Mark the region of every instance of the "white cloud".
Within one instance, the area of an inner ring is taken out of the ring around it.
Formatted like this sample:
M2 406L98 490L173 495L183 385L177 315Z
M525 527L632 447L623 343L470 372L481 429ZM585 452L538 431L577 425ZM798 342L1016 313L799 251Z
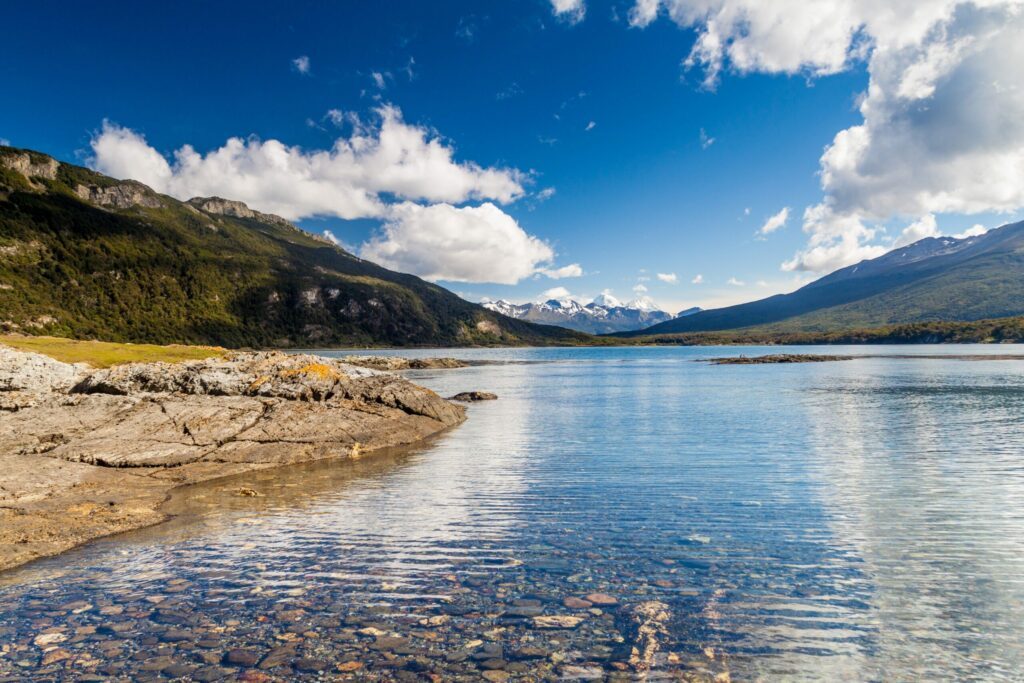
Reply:
M961 239L978 236L985 234L990 229L980 224L976 224L962 232L953 236L956 238Z
M716 138L712 137L708 135L704 128L701 128L699 132L700 141L702 149L707 149L715 143Z
M585 128L585 131L589 132L589 131L593 130L596 126L597 125L595 121L589 121Z
M310 73L311 64L309 56L301 56L292 60L292 65L295 70L301 74L305 75Z
M188 144L175 151L173 165L151 146L138 133L107 122L92 141L92 167L116 178L133 178L180 199L214 195L243 201L253 208L294 220L316 215L336 216L347 219L386 216L386 206L382 194L408 199L453 203L488 199L508 204L522 195L526 175L513 169L485 168L471 162L455 162L453 150L424 128L403 122L400 110L389 105L378 108L379 124L371 127L356 120L351 137L339 137L329 150L306 150L274 140L231 138L223 146L202 155Z
M646 293L649 289L641 283L637 283L632 289L634 293L638 294L638 295Z
M570 264L562 267L550 269L544 269L537 271L550 279L557 279L581 277L584 273L582 267L578 264Z
M767 219L761 227L759 231L761 235L768 235L783 227L788 221L790 211L789 207L784 207L778 212Z
M327 239L335 245L341 247L342 243L340 239L335 236L332 231L326 229L322 231L322 233L326 239Z
M558 287L551 288L541 293L541 300L545 301L553 299L560 300L571 298L571 292L565 287L558 286Z
M909 245L927 237L934 237L941 234L938 229L936 219L933 214L928 214L920 219L912 223L904 229L894 243L892 247L897 248Z
M478 206L454 206L469 201L491 200L507 204L523 195L528 176L514 169L484 168L472 162L456 162L453 150L427 129L404 122L400 110L386 104L377 110L379 121L373 125L334 109L325 118L339 125L347 121L353 128L351 136L338 138L329 150L305 150L276 140L231 138L221 147L202 155L187 144L174 152L173 163L146 142L140 133L104 121L103 129L92 140L93 158L89 161L97 170L117 178L134 178L178 199L215 195L245 202L252 208L294 220L313 216L333 216L343 219L378 218L384 222L380 230L360 248L361 255L393 269L414 273L431 280L513 283L538 272L550 277L575 277L583 273L578 263L556 268L550 264L556 254L546 242L527 234L512 218L491 201ZM426 207L409 200L430 202Z
M678 276L674 273L657 273L657 277L660 281L671 284L674 284L678 282Z
M804 230L809 236L808 246L783 265L784 269L817 271L843 266L882 252L877 225L896 219L918 221L927 216L944 213L1012 212L1024 206L1024 88L1018 67L1024 60L1024 5L1018 0L925 0L901 2L886 0L818 0L811 12L802 0L638 0L629 14L632 26L643 27L664 13L681 26L696 28L698 37L685 66L702 69L704 86L714 87L727 67L739 73L761 72L821 76L841 72L856 63L866 63L870 81L858 104L862 122L837 133L820 159L823 201L804 212Z
M745 282L738 279L734 277L730 277L727 281L727 285L734 286L740 287L741 286L745 286Z
M556 193L556 189L553 187L549 187L541 190L537 192L535 196L537 200L541 201L545 201L553 197Z
M445 203L423 206L410 201L388 207L385 222L379 233L363 244L359 252L362 257L398 271L415 273L429 280L439 280L512 284L539 271L554 258L554 251L543 241L526 233L513 218L491 203L460 208Z
M702 274L697 274L691 281L691 283L696 285L703 284L704 280L704 278Z
M383 72L375 71L371 73L371 77L374 83L377 88L382 90L387 87L386 76Z
M574 24L582 21L585 15L586 9L584 0L551 0L553 14Z

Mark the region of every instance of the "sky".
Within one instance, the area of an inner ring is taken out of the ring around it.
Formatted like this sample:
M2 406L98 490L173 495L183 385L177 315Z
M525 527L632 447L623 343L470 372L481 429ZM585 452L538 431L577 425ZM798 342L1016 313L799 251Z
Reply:
M792 290L828 272L928 236L975 234L1024 217L1024 0L525 0L514 2L417 2L78 3L38 1L4 8L8 27L0 51L5 100L0 108L0 143L36 150L122 178L134 178L177 198L220 195L290 219L381 265L431 279L472 301L502 298L520 302L570 296L585 302L605 291L623 300L647 295L666 311L721 306Z

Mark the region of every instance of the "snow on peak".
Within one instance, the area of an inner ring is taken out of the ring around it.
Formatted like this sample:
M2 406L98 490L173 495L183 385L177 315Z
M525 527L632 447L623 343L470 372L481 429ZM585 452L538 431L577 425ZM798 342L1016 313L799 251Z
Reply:
M648 296L641 296L625 305L626 307L632 309L644 312L654 312L660 310L653 300Z
M609 308L614 308L621 307L622 303L612 295L607 293L603 293L596 297L592 302L593 305Z

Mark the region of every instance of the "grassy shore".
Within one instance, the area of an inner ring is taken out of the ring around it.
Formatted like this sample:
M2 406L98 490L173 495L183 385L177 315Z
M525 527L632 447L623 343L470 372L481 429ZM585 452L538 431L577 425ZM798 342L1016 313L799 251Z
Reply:
M96 368L104 368L120 364L135 362L175 362L189 360L196 360L225 354L227 350L220 347L208 346L167 345L120 343L72 340L64 338L44 336L0 335L0 344L20 350L43 354L63 362L75 363L82 362Z

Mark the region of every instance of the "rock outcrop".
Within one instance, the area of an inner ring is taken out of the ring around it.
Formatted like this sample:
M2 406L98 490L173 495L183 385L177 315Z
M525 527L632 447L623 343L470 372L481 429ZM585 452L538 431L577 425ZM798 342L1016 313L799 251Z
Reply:
M159 208L164 204L155 192L145 185L136 181L127 180L114 185L107 186L77 185L75 191L78 197L93 204L107 208L120 209L127 209L138 206L150 208Z
M328 458L356 458L374 450L414 443L465 419L464 409L398 376L319 357L271 352L232 354L226 357L179 363L136 363L94 370L0 347L0 396L18 397L0 405L0 472L0 568L58 552L90 538L160 521L159 505L170 487L248 470Z
M360 356L350 355L342 358L343 362L356 366L386 371L395 371L415 369L450 369L467 367L470 363L453 358L410 358L390 356L380 356L366 355Z
M274 224L284 227L294 228L293 224L280 216L258 212L250 208L243 202L225 199L218 197L194 197L186 203L209 214L222 215L238 218L251 219L265 223Z
M35 158L27 153L0 154L0 166L20 173L28 178L43 178L51 180L55 179L59 168L59 162L52 158L39 156Z

